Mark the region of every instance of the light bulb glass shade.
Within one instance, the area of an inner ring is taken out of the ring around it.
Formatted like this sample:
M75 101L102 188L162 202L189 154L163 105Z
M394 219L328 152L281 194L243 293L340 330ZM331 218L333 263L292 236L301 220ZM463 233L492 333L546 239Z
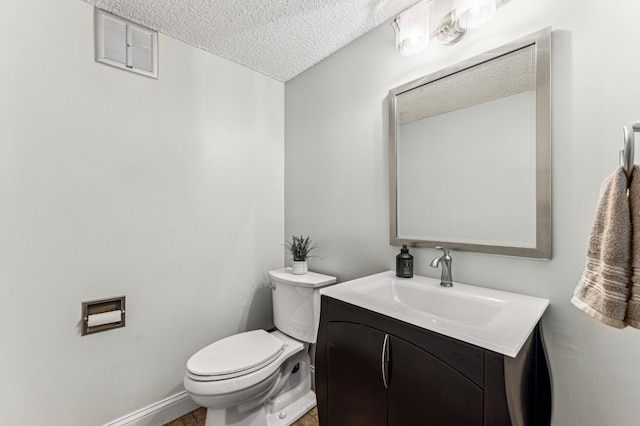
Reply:
M430 36L429 19L430 0L424 0L404 12L395 19L393 24L396 35L396 48L402 56L407 56L414 55L425 49L428 45Z
M486 23L494 16L497 6L497 0L453 0L452 20L456 22L459 27L466 30L474 29Z

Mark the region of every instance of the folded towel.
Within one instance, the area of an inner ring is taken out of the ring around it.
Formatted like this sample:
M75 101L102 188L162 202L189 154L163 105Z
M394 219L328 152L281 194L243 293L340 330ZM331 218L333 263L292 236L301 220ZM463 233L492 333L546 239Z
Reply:
M571 300L574 305L605 324L619 328L626 327L624 321L627 308L627 302L630 292L631 268L631 219L627 190L628 180L623 168L619 167L613 174L606 179L602 186L594 223L591 231L588 248L586 266L582 276Z
M636 328L640 328L640 168L634 165L629 186L629 200L631 216L632 231L632 249L631 264L632 268L631 285L631 295L628 301L625 323Z

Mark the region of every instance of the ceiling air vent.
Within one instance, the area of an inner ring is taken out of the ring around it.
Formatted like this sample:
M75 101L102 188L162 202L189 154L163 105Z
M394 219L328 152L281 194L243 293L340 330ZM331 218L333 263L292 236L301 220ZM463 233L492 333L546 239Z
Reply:
M158 78L158 69L157 53L158 39L157 32L146 28L97 8L95 8L95 45L96 61L155 78Z

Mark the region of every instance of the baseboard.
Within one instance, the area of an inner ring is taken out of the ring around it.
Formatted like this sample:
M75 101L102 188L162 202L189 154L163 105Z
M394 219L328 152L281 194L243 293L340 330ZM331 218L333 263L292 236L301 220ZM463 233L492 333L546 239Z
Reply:
M103 426L161 426L190 412L200 407L193 402L186 391L184 391L143 408L106 424Z

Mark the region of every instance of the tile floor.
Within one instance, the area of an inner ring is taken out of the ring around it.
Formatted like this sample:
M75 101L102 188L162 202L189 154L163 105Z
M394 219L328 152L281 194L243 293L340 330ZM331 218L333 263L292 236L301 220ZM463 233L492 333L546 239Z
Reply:
M200 408L179 418L163 426L204 426L206 415L206 408ZM314 408L304 416L295 422L292 426L318 426L318 419L317 408Z

